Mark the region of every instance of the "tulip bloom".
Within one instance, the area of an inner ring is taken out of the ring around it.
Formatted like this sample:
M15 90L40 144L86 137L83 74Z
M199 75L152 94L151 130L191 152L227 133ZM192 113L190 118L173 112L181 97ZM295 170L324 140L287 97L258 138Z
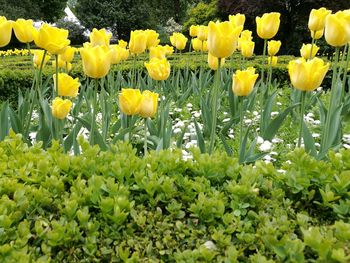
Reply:
M208 39L208 26L200 25L198 29L198 31L197 36L199 40L204 41Z
M240 50L241 50L241 43L245 41L252 41L253 37L252 39L252 31L247 30L243 30L241 33L239 39L238 37L237 45L237 49Z
M135 115L139 113L141 98L141 93L139 89L122 89L122 91L119 96L119 107L121 112L126 115Z
M242 71L238 70L233 74L232 79L232 89L233 93L237 96L248 96L252 91L254 87L256 81L258 77L258 74L255 74L255 70L252 66L247 69Z
M324 29L325 25L325 20L327 16L331 13L331 11L326 9L327 8L322 7L322 8L315 10L317 9L312 9L309 16L308 26L311 31L319 31Z
M192 46L194 51L202 51L203 49L203 41L202 41L197 38L194 38L190 41L192 42Z
M203 47L202 51L204 52L208 52L208 48L207 41L203 41Z
M131 32L129 44L129 48L130 52L136 55L143 53L146 49L147 45L147 35L145 32L145 31L139 30L131 31Z
M140 102L139 111L139 115L145 118L152 117L154 117L157 111L158 104L158 100L159 94L152 92L148 90L144 90L146 91L143 91Z
M192 25L191 27L190 25L189 33L191 37L197 37L198 32L199 30L199 26L197 25Z
M97 30L95 27L90 35L90 41L92 46L109 46L110 40L112 36L112 33L107 32L106 29L102 28L103 29Z
M312 38L318 40L316 39L320 39L323 35L324 33L324 29L317 31L311 31L311 36Z
M128 59L129 55L129 50L125 48L122 48L121 51L121 60L124 61Z
M13 21L8 21L4 16L0 16L0 33L1 31L0 38L0 47L4 47L4 46L8 45L11 39L13 23Z
M35 36L36 33L37 35L37 30L34 28L32 20L17 19L15 23L13 23L13 27L15 35L18 40L23 43L29 43L33 41Z
M57 90L59 96L72 97L76 97L78 94L79 89L80 85L79 80L78 78L73 79L72 77L65 73L59 73L58 76L58 87L57 89L56 78L56 74L53 75L54 85L55 90Z
M37 46L46 50L51 54L55 54L54 55L63 53L66 47L70 44L70 40L68 40L68 30L56 28L51 26L47 24L43 24L39 30L38 34L35 35L34 41Z
M301 50L300 48L300 53L303 58L307 60L315 57L319 49L319 47L317 45L313 44L303 44ZM311 55L311 51L312 49L312 53Z
M270 65L271 63L271 66L276 66L278 61L278 57L276 56L271 56L273 57L268 57L268 64Z
M209 67L213 70L217 70L219 65L219 58L218 58L214 56L209 52L208 55L208 63ZM220 66L223 66L225 63L225 59L223 58L222 57Z
M34 53L33 59L34 67L40 68L41 63L43 58L44 52L44 50L33 50L33 55ZM46 54L45 58L43 62L43 67L44 67L46 63L50 60L50 55Z
M243 27L241 26L234 28L231 23L227 21L225 22L217 22L215 23L211 21L208 27L209 28L208 33L208 51L213 55L218 58L224 58L228 57L235 51L237 44L238 37L242 31Z
M113 51L106 47L99 46L91 47L86 46L86 47L80 49L80 53L82 60L84 73L88 76L92 78L101 78L107 75L110 69L111 61L113 53Z
M331 14L326 17L325 32L325 38L328 44L335 47L340 47L346 45L349 41L350 43L350 12L342 11L340 11L335 14Z
M70 100L66 99L64 100L59 97L57 97L53 100L52 105L52 116L58 119L63 119L68 115L70 111L72 106L72 102Z
M164 46L165 52L165 54L168 55L172 55L174 53L174 49L173 46L166 45Z
M160 41L158 37L159 37L159 34L154 30L145 30L145 32L147 36L147 44L146 42L147 49L151 49L149 48L154 47L158 45Z
M255 43L252 41L244 41L242 42L241 43L241 53L243 57L248 58L252 57L254 52Z
M71 62L73 60L75 52L76 52L76 48L69 46L65 49L65 50L60 56L61 59L65 62Z
M150 50L150 59L155 58L162 59L166 57L167 50L165 49L168 49L164 46L159 45L155 47L151 47Z
M321 84L329 68L329 63L325 64L323 60L319 58L315 58L311 60L307 61L303 58L301 58L296 60L290 61L288 66L288 70L292 85L297 89L303 91L312 91L318 88Z
M118 64L122 59L122 48L118 45L110 45L110 49L112 50L111 57L111 62L112 66L114 64Z
M126 48L128 44L129 43L121 39L119 40L118 41L118 45L123 48Z
M165 80L169 77L170 73L170 63L165 59L167 58L160 59L156 58L152 58L149 63L145 62L144 64L148 72L152 79L157 80Z
M66 62L62 60L61 55L59 55L58 58L58 67L63 69L67 69L65 70L70 71L72 68L72 64L70 62ZM56 67L56 61L54 61L56 60L52 61L52 65L55 69Z
M245 15L243 14L237 13L239 14L233 15L229 15L229 20L235 28L236 27L240 26L244 27L245 19Z
M270 40L272 41L268 41L268 52L269 56L275 56L278 52L281 46L281 41Z
M270 39L274 37L277 33L279 28L280 22L280 13L274 12L270 13L266 13L261 17L256 17L257 29L257 33L260 38L265 39Z
M170 41L173 46L177 49L179 50L183 50L186 47L187 39L183 34L179 33L172 33L174 34L170 37Z

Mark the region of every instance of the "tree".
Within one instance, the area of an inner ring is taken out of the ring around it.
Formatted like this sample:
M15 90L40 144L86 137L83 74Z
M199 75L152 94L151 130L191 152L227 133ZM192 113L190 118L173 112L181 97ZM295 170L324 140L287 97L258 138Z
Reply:
M54 22L60 18L64 15L64 10L66 6L67 0L23 0L19 1L7 0L0 0L0 14L5 16L9 19L15 20L19 18L31 19L36 20L43 20L49 22Z

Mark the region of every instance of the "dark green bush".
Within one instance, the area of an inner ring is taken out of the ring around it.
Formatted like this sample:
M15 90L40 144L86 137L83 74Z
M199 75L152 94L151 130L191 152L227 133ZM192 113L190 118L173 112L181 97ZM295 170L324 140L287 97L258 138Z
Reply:
M81 141L83 154L78 156L65 155L56 143L45 152L39 144L28 148L19 136L13 135L0 143L0 234L0 262L118 262L320 262L349 262L350 230L349 218L350 212L350 150L342 150L336 154L330 153L330 161L317 161L309 156L302 150L296 150L287 156L290 161L278 167L262 162L244 166L238 164L238 160L218 152L211 156L199 154L196 149L193 153L193 160L183 161L180 151L151 152L145 159L135 155L135 151L131 146L121 143L104 152Z

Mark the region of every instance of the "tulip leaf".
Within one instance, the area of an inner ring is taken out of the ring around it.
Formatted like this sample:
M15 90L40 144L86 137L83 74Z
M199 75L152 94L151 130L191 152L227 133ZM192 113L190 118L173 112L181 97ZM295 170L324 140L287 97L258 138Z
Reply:
M246 131L242 142L238 142L240 143L239 154L239 163L243 163L245 162L246 152L246 147L248 139L249 129L246 130Z
M177 140L176 144L177 146L177 148L182 148L183 140L185 134L187 130L187 126L188 128L187 124L183 129Z
M303 138L306 152L308 152L311 156L316 157L317 155L316 147L315 146L315 142L314 138L313 138L311 133L304 120L303 123Z
M225 150L228 155L229 156L233 156L233 151L232 149L228 144L223 134L221 134L220 132L219 137L221 140L224 146Z
M204 139L203 134L200 127L199 126L196 120L194 118L194 122L197 136L197 140L199 148L201 152L201 153L205 153L206 151L205 143Z
M299 103L291 106L284 110L282 113L278 114L278 116L270 122L262 136L264 140L269 140L271 141L274 137L278 130L282 124L284 120L287 116L293 109L299 105Z
M260 125L262 134L265 134L265 132L269 124L271 116L272 108L273 104L277 94L277 91L274 92L269 96L264 106L264 109L262 113L262 117L261 122L262 122Z
M258 153L254 155L249 156L245 159L244 163L252 163L258 160L259 160L267 154L268 153L262 152L264 153Z
M324 126L325 124L327 112L327 110L324 104L321 100L322 99L317 98L317 101L319 105L320 121L321 125Z
M9 114L11 126L12 130L16 133L22 133L23 131L23 123L19 118L18 116L12 108L10 106L9 110Z
M2 140L8 135L9 129L9 104L7 100L4 104L3 102L0 113L0 140Z
M339 131L341 131L340 127L341 123L341 117L342 105L339 105L334 111L332 115L331 115L329 131L329 135L327 139L326 146L328 149L334 145L338 145L340 143L339 138L336 137L339 135Z
M74 144L77 138L77 135L82 127L82 124L79 122L75 124L75 125L71 131L66 137L64 141L64 146L65 152L68 152Z

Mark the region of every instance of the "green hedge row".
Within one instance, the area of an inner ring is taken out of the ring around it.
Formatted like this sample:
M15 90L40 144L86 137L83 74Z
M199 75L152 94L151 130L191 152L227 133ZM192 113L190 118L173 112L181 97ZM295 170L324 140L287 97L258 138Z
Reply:
M330 153L330 161L317 161L298 149L288 155L289 161L278 167L262 162L244 166L238 164L237 160L217 151L213 156L199 154L197 150L193 150L193 160L183 161L180 151L151 152L146 158L137 156L131 146L122 143L112 147L110 151L101 152L97 146L91 147L81 140L83 154L76 156L65 155L56 143L45 152L40 145L29 147L23 143L19 135L12 135L0 144L0 262L250 262L349 262L350 228L350 150L340 150L339 154Z

